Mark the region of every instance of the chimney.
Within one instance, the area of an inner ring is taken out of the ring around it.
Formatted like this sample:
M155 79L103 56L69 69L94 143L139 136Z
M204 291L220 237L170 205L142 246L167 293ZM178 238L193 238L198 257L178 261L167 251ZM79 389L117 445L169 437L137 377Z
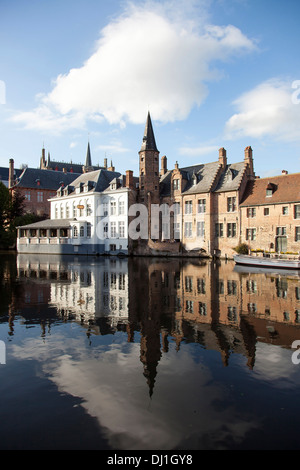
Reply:
M176 161L175 165L175 169L178 170L179 166L178 167L178 162Z
M9 161L9 176L8 187L10 188L14 186L14 161L15 160L11 159Z
M111 160L111 165L108 169L108 171L110 171L114 172L115 170L115 166L114 168L113 163Z
M249 170L249 174L253 176L255 176L253 162L253 152L251 146L249 146L245 148L245 163L248 164Z
M126 187L130 189L135 189L134 186L133 175L133 171L129 170L126 170Z
M104 168L107 169L107 158L104 158Z
M165 174L168 170L167 169L167 158L166 156L162 156L161 161L161 169L160 174L161 176Z
M227 159L226 152L225 148L220 148L219 151L219 162L220 164L224 169L227 165Z
M288 173L288 171L286 170L282 170L282 174L285 175L289 174Z

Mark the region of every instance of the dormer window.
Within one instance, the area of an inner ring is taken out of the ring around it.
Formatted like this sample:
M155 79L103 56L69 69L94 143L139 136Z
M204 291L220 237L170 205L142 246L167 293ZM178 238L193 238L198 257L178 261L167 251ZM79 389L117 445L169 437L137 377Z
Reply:
M173 182L173 190L179 190L179 179L174 179Z
M272 197L272 196L276 189L276 186L274 184L270 183L269 183L266 189L266 197Z

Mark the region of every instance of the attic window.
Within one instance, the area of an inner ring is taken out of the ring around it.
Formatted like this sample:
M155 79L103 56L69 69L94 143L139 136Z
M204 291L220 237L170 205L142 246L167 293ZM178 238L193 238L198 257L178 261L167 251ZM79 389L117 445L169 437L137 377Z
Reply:
M273 194L276 189L276 186L274 184L270 183L269 183L266 189L266 197L272 197Z

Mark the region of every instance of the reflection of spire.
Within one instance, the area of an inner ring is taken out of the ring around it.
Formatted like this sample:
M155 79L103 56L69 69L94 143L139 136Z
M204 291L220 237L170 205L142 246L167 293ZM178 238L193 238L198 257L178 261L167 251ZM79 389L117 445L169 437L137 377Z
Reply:
M142 336L141 341L141 350L140 359L144 366L144 371L143 375L146 377L149 388L149 394L151 398L154 388L155 380L157 373L157 366L161 357L160 344L160 335L155 333L155 331L152 335L150 331L150 335Z

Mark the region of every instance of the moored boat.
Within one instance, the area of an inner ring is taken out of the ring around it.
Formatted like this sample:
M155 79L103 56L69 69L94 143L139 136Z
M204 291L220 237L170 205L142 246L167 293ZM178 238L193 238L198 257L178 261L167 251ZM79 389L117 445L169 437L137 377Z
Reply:
M269 267L277 269L300 269L300 258L294 258L280 257L278 254L278 257L261 256L243 255L234 255L234 260L236 264L251 266L255 266L264 267L268 268Z

